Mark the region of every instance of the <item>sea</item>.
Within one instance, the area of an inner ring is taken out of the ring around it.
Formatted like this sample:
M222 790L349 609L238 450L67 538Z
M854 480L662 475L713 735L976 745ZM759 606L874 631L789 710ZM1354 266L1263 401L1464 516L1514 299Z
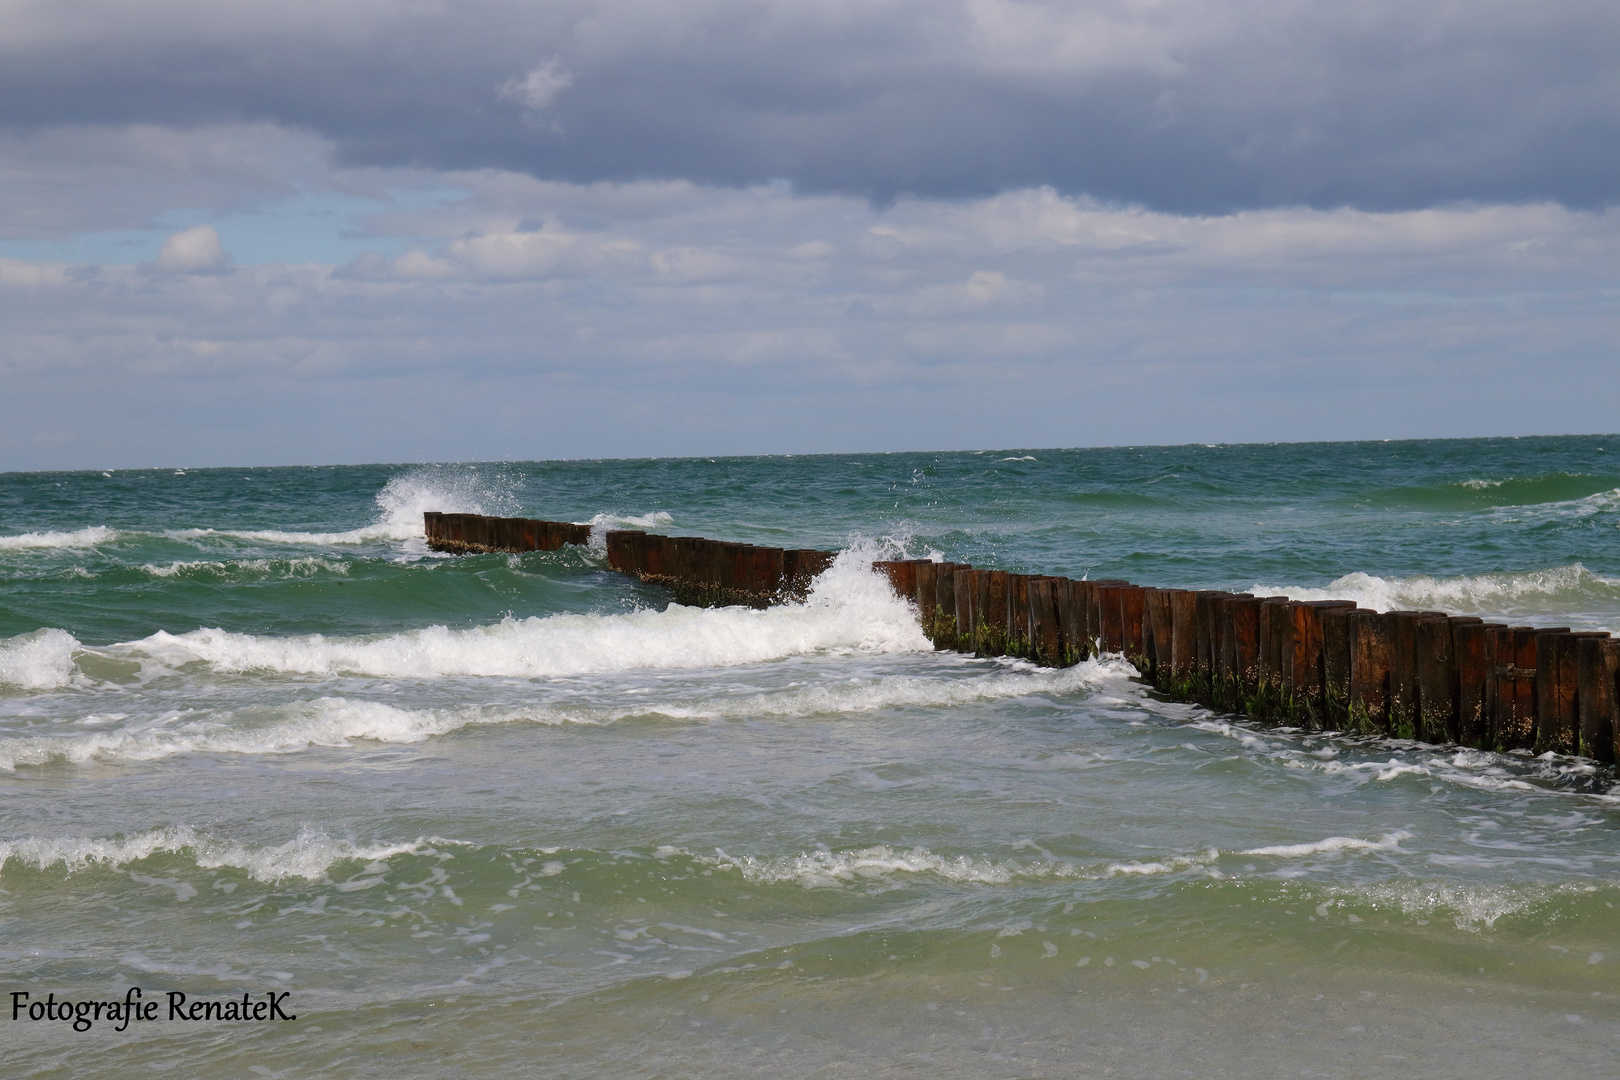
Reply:
M1470 440L0 474L0 1057L6 1077L1613 1077L1620 1074L1620 794L1612 767L1579 758L1509 754L1277 727L1158 698L1117 655L1058 670L932 650L912 609L869 570L874 558L933 557L995 568L1486 615L1515 623L1620 631L1620 435ZM763 610L690 608L606 568L601 536L616 527L842 552L804 602ZM446 556L426 549L421 514L433 509L591 522L594 544L545 553ZM119 1023L82 1005L131 999L158 1006ZM234 1017L243 998L286 1015Z

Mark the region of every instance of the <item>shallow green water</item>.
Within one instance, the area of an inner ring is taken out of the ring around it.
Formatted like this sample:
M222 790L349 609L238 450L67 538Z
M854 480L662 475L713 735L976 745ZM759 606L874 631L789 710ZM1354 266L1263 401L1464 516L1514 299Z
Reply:
M59 1023L4 1020L0 1042L11 1075L347 1075L1486 1076L1613 1076L1620 1031L1620 793L1593 763L1259 729L1196 708L1157 701L1118 659L1057 671L930 652L911 615L865 568L872 557L902 552L1007 567L1508 616L1519 622L1620 629L1620 436L1554 439L649 461L0 475L0 990L82 999L179 990L201 998L289 991L290 1023L163 1022L76 1033ZM764 611L687 609L605 570L598 550L443 559L419 541L423 509L519 513L773 543L850 548L806 605Z

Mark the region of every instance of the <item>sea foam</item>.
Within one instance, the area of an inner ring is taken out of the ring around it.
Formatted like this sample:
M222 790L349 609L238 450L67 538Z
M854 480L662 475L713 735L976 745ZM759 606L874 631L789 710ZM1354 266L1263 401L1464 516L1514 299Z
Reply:
M437 626L384 636L340 638L321 635L271 637L207 628L177 635L164 631L116 649L157 658L172 668L199 659L219 671L417 677L476 676L542 678L643 669L690 669L734 666L820 652L897 653L931 651L911 604L894 596L886 584L870 572L870 556L852 551L843 553L817 581L807 601L765 609L670 607L622 614L566 614L507 620L466 630Z
M952 706L1044 694L1065 694L1126 677L1127 666L1116 660L1064 669L1039 670L999 665L976 676L950 679L888 675L823 684L797 685L752 694L724 695L702 692L659 700L637 695L613 704L538 703L523 705L466 705L444 708L405 709L377 701L330 697L238 710L201 710L185 715L166 714L148 723L127 721L118 727L0 737L0 770L57 761L78 764L99 760L150 761L191 753L282 754L317 748L344 748L361 741L404 746L471 727L514 723L604 725L632 718L687 720L809 716L867 712L891 708Z
M1612 609L1620 602L1620 580L1595 573L1578 564L1512 574L1489 574L1436 578L1425 575L1403 578L1387 578L1361 572L1346 574L1323 588L1314 588L1255 584L1254 595L1282 595L1298 601L1347 599L1372 610L1413 609L1439 609L1455 614L1500 614L1557 616L1584 611Z
M13 863L40 871L57 868L73 874L96 866L117 868L165 854L189 854L197 867L210 870L232 868L244 870L255 880L271 883L292 877L319 881L337 863L357 861L374 865L397 855L434 854L438 848L459 842L421 836L410 842L368 845L333 839L322 833L306 830L285 844L251 847L202 835L184 825L163 827L121 837L25 837L0 841L0 870Z
M103 526L93 526L72 531L54 531L32 532L13 535L0 536L0 551L38 549L85 548L111 542L119 536L116 530Z
M81 645L72 635L61 629L47 628L0 641L0 686L32 690L51 689L67 685L75 674L74 653Z

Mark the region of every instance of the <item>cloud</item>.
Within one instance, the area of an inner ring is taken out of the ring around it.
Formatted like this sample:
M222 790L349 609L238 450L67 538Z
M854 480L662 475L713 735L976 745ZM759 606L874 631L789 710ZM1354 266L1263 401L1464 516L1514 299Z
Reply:
M575 77L562 68L556 60L552 59L531 70L521 79L512 79L500 85L497 91L499 97L517 102L532 113L543 113L561 93L573 83Z
M164 243L155 264L157 270L173 273L198 273L219 271L225 268L231 260L221 245L216 229L211 225L203 224L172 234Z
M10 0L0 21L0 126L14 132L138 124L177 129L253 121L327 139L342 163L449 170L499 169L575 183L667 179L743 187L783 178L799 189L887 201L907 194L955 199L1037 187L1189 215L1298 205L1400 210L1471 201L1607 206L1620 192L1612 149L1620 140L1620 7L1591 0L1483 0L1465 5L1356 0L1325 4L1286 0L1076 0L695 0L677 5L646 0L471 0L454 6L383 0L215 5L193 0L62 5Z
M881 208L853 196L802 196L781 184L729 190L673 181L572 185L489 171L436 176L459 197L375 216L376 240L410 239L401 255L381 250L351 264L239 264L230 274L143 273L138 265L82 266L0 258L0 380L0 450L13 467L200 461L306 461L531 457L1402 436L1603 429L1620 404L1611 369L1617 322L1604 283L1620 276L1620 212L1576 212L1550 203L1390 212L1290 208L1195 217L1113 206L1040 188L957 202L906 198ZM36 433L80 431L72 445L33 444ZM370 178L390 188L417 174Z

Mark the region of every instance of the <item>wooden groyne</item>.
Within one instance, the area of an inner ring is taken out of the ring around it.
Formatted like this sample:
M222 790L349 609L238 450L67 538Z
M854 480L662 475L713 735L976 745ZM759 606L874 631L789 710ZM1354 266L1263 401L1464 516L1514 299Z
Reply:
M1150 588L1118 580L1082 580L979 569L960 563L905 560L874 563L898 595L915 603L925 633L936 647L987 657L1018 657L1058 668L1106 653L1123 655L1166 698L1310 729L1378 734L1501 751L1578 754L1613 763L1620 737L1620 641L1603 632L1509 625L1435 611L1371 611L1348 600L1306 601L1216 591ZM682 603L765 605L800 598L835 555L615 529L606 533L608 561L613 569L668 587ZM554 550L564 543L588 543L589 527L557 522L428 513L425 524L430 547L453 552Z
M608 530L605 535L608 562L613 569L670 590L680 603L696 606L736 605L759 607L805 598L813 579L830 565L836 553L810 549L786 549L710 540L698 537L670 537L638 530ZM587 525L529 519L429 512L424 515L427 540L431 549L455 553L551 551L568 544L588 544L591 530Z

